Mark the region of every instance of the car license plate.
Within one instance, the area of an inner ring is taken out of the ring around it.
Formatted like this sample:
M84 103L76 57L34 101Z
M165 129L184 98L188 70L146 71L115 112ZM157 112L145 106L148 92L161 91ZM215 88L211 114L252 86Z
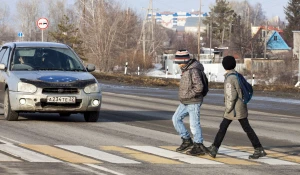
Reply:
M76 97L47 97L47 102L54 103L76 103Z

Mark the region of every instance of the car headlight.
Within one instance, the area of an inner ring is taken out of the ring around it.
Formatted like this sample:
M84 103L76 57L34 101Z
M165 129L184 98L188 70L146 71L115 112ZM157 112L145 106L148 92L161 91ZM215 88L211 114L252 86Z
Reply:
M98 83L94 83L94 84L89 85L84 88L84 92L88 94L91 93L99 93L100 91L100 85L99 87Z
M19 82L18 85L18 91L21 92L28 92L33 93L37 91L37 87L31 84L25 83L23 82Z

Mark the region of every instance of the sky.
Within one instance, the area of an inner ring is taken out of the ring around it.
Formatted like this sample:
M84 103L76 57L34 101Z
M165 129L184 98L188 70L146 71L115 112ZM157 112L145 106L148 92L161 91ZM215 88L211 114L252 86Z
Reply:
M173 11L177 12L178 11L189 12L193 9L196 11L198 11L200 7L200 0L152 0L153 2L153 9L158 9L158 12L167 11ZM281 20L281 21L285 21L284 7L287 6L289 0L248 0L248 2L252 5L254 5L259 2L262 4L262 8L265 12L265 16L266 15L268 19L274 16L279 16ZM149 0L119 0L124 3L128 6L133 8L141 13L143 12L143 8L147 8L149 3ZM204 12L210 12L209 7L213 4L215 4L215 0L202 0L202 4L201 11ZM244 0L240 0L238 1L242 1Z
M157 12L168 11L176 12L181 11L186 12L190 12L193 10L198 11L200 6L200 0L152 0L153 2L153 9L157 9ZM248 0L249 3L253 5L259 2L262 4L262 8L265 12L265 15L269 18L273 17L274 16L279 16L282 21L285 21L284 6L287 6L287 4L289 0ZM138 12L140 14L145 14L145 8L147 8L150 0L116 0L122 3L123 5L128 6L132 8ZM216 0L202 0L202 7L201 11L204 12L209 12L209 7L216 2L214 1ZM16 5L18 0L0 0L0 5L1 4L3 4L1 2L6 2L10 7L12 13L17 9ZM74 0L67 0L68 3L71 4L76 1ZM245 1L243 0L238 0L241 1ZM44 0L39 0L42 1Z

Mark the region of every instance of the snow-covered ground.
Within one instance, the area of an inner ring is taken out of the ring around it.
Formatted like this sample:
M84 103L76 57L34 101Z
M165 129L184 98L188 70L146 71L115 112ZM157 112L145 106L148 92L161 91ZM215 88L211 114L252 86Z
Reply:
M176 75L169 74L171 73L166 74L166 71L162 69L162 64L154 64L154 68L150 70L146 73L147 76L156 77L172 78L180 78L180 74L174 74Z

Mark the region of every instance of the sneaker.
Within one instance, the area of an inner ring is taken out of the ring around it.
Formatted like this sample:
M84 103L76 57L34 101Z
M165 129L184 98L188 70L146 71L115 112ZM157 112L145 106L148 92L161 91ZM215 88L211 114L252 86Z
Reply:
M186 152L186 154L194 156L203 155L205 155L204 149L203 151L201 147L203 147L205 146L201 143L194 143L194 145L192 149L191 150Z
M182 138L182 143L176 150L177 152L181 152L186 150L190 148L192 145L193 147L193 142L191 138L187 139Z
M212 144L209 148L208 146L209 153L208 151L209 156L212 156L210 157L215 158L218 152L218 148L213 145Z
M268 154L264 151L263 147L258 147L260 148L256 148L254 151L253 155L251 155L250 154L249 159L258 159L259 157L263 157L267 155Z

